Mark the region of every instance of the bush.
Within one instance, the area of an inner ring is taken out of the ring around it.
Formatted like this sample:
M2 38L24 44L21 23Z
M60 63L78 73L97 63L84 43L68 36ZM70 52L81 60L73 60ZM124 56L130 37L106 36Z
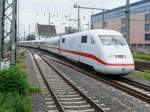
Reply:
M11 67L11 68L0 71L0 92L4 92L3 91L10 93L8 92L16 92L20 94L21 95L25 95L23 94L28 93L30 88L28 83L27 80L27 74L17 67Z
M1 70L0 73L0 112L30 112L32 111L31 96L30 98L29 93L34 92L38 92L41 90L38 87L32 86L29 85L27 76L29 75L23 71L22 68L23 67L24 69L24 54L23 54L17 59L17 63L16 67L12 67L8 69Z
M133 75L139 78L146 80L150 80L150 73L145 71L146 72L135 72Z
M20 94L13 92L15 93L0 93L0 112L24 112L24 107L25 109L23 101L21 100L25 98L24 97L19 95Z
M133 53L134 59L138 60L149 61L150 61L150 55L149 54L145 54L140 52L135 52Z

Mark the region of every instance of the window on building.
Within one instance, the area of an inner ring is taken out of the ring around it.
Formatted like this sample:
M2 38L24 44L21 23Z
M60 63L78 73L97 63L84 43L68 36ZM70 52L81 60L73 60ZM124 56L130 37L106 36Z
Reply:
M81 43L87 43L87 36L82 36Z
M145 48L148 49L150 49L150 44L145 44Z
M150 40L150 34L145 34L145 40Z
M104 27L107 27L107 22L105 20L104 25Z
M138 48L143 48L143 44L138 44Z
M126 31L126 27L125 26L121 26L121 33L125 33Z
M133 49L137 48L137 44L132 44L132 48L135 48Z
M65 38L62 38L62 43L65 43Z
M145 30L150 30L150 24L145 24Z
M121 21L122 26L123 25L126 24L126 18L122 18Z
M145 21L146 21L150 20L150 12L149 14L145 14Z

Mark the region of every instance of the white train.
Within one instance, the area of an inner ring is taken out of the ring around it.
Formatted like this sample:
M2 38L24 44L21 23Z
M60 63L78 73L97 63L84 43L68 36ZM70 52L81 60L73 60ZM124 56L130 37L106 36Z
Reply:
M20 45L34 47L38 47L38 48L47 50L51 52L56 53L70 59L92 66L95 70L104 74L115 75L125 75L130 73L134 71L135 67L133 58L129 47L124 37L119 32L111 30L107 30L97 29L98 30L93 30L82 32L66 35L49 38L45 40L37 41L24 41L20 42Z

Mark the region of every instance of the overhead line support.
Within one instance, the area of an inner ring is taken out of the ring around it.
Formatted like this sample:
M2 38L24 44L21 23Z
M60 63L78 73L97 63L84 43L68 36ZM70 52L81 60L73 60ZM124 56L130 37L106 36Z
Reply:
M11 58L12 60L11 64L15 65L16 63L16 54L17 50L16 52L17 35L17 0L0 0L0 69L1 67L1 62L3 62L5 57L4 56L4 52L8 50L7 47L10 46L11 48L12 56ZM9 41L11 42L8 42ZM11 43L11 46L10 45Z
M0 0L0 69L1 67L1 62L3 61L4 55L4 29L5 31L4 27L5 23L4 19L5 11L5 0Z
M75 5L74 3L74 8L78 8L78 31L80 31L81 27L80 22L81 24L80 15L80 7L82 9L86 9L97 10L101 10L103 14L102 17L102 27L104 30L105 26L105 11L107 11L107 9L95 8L88 7L84 7L80 6L76 3Z

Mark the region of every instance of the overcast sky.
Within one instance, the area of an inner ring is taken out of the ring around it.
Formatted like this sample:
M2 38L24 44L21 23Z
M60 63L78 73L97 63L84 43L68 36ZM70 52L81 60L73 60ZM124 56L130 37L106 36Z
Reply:
M72 21L73 22L69 22L67 19L69 18L73 19L77 19L77 9L75 9L73 8L73 4L77 2L80 6L91 7L103 8L110 9L115 8L119 6L125 5L126 0L17 0L19 1L20 11L19 10L20 14L20 35L23 36L24 29L26 32L26 36L29 32L29 24L31 27L31 32L35 32L35 25L36 23L43 24L48 24L49 19L49 13L51 13L51 23L55 24L56 26L57 33L64 32L64 27L69 25L72 26L76 27L77 23ZM90 16L92 13L92 11L91 10L87 10L81 9L81 17L82 27L86 28L88 26L84 25L87 24L90 20ZM131 0L131 2L134 2L139 1L141 0ZM94 11L94 13L98 13L100 11ZM66 17L67 15L67 18Z

